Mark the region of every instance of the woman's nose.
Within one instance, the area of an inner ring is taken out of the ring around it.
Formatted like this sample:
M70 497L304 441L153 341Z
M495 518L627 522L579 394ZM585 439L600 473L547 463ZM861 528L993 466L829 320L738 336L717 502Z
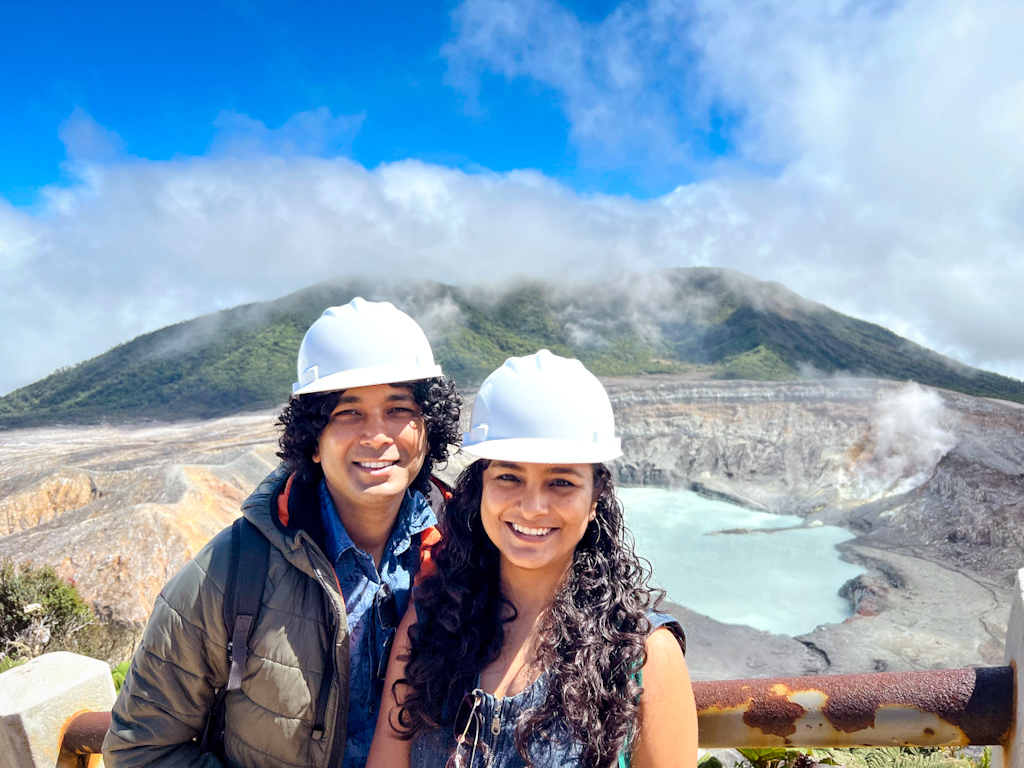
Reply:
M542 487L525 487L520 498L520 509L525 514L540 514L546 511L547 507L547 500Z

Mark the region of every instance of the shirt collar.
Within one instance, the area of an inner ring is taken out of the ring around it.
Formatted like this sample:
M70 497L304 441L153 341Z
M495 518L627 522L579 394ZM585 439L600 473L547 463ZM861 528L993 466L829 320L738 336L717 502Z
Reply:
M384 553L390 552L397 556L408 550L413 536L436 524L436 517L428 502L420 492L408 488L399 511L398 519ZM320 482L319 491L321 515L326 535L327 554L332 562L337 562L348 549L357 549L342 523L332 498L329 493L325 479Z

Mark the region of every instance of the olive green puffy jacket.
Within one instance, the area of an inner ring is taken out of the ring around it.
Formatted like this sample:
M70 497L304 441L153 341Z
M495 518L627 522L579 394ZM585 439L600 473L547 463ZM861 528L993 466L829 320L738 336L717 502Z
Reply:
M230 766L339 766L345 742L349 664L348 630L344 605L332 568L322 549L323 533L316 487L294 482L285 499L285 514L278 514L278 500L288 476L280 468L266 478L242 506L243 514L271 541L269 568L259 618L250 635L250 652L240 690L229 692L226 698L225 762ZM171 579L160 594L113 710L111 727L102 749L107 768L134 768L138 766L221 766L218 757L201 753L195 740L202 732L217 690L225 684L229 673L228 634L221 612L230 556L230 528L220 533ZM325 724L322 738L313 738L313 727L318 708Z

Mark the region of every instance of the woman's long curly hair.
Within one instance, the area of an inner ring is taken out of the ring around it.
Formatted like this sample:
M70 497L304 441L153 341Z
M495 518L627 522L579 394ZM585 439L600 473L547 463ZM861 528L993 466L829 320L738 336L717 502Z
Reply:
M599 464L593 466L597 513L577 546L570 569L540 624L540 638L533 664L548 675L548 692L543 704L522 714L514 732L517 750L529 765L529 738L543 729L572 737L582 748L582 764L599 768L614 765L638 727L640 685L634 676L646 661L646 639L652 626L645 615L661 597L649 588L650 571L635 554L632 537L624 525L623 513L606 466ZM442 537L431 553L437 571L416 589L417 622L410 630L411 645L404 676L394 687L402 704L397 725L407 739L428 729L451 724L462 696L474 687L478 673L498 657L504 641L504 625L515 617L515 609L502 593L499 584L499 553L482 528L480 509L484 471L490 462L480 459L462 473L440 523Z
M323 475L321 465L313 460L322 434L338 401L344 390L293 396L278 418L276 423L282 430L277 454L289 472L297 474L299 480L305 482L319 482ZM422 410L428 447L423 466L411 485L412 489L427 495L429 488L429 479L435 464L447 461L449 446L461 443L460 412L463 401L451 379L439 377L425 380L394 384L393 386L408 386Z

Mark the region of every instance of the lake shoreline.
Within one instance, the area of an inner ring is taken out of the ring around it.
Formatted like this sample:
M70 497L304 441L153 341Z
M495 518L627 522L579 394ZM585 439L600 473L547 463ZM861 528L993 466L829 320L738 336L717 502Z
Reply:
M1008 620L1011 590L980 576L964 574L915 554L894 552L862 545L856 539L840 545L844 559L864 567L868 582L880 587L878 611L870 614L857 612L841 623L822 624L811 632L794 637L718 621L666 600L662 609L679 619L687 633L688 647L687 660L694 680L733 679L766 677L877 672L1002 665L1005 628Z

